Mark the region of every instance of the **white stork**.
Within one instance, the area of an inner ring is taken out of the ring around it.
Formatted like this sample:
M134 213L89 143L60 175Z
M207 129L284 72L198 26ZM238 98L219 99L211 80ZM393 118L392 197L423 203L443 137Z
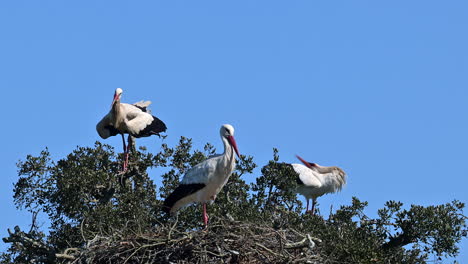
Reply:
M191 168L184 176L180 184L165 200L162 208L164 212L172 214L182 207L194 202L198 202L202 203L203 211L203 220L206 228L208 221L208 216L206 210L206 203L215 201L217 195L221 190L228 180L235 167L236 162L235 155L240 156L234 136L234 128L228 124L224 124L220 130L220 135L224 145L224 153L222 154L213 156Z
M317 198L328 193L334 193L341 190L346 183L346 173L341 168L334 166L329 167L321 166L315 163L308 162L298 156L296 157L305 165L299 164L290 164L296 173L298 174L297 179L298 186L296 192L304 196L307 199L306 212L308 212L309 204L309 200L312 199L312 207L310 212L313 216Z
M120 101L123 91L120 87L115 90L113 101L111 105L111 109L108 114L103 117L101 121L97 124L96 129L101 138L105 139L111 136L121 134L122 138L125 157L123 168L124 172L127 168L129 151L130 147L130 139L133 137L137 138L144 137L148 137L152 135L159 135L159 133L166 131L166 125L159 119L151 114L148 108L150 101L143 101L133 104L120 103ZM128 138L129 142L128 147L125 143L124 134L129 134Z

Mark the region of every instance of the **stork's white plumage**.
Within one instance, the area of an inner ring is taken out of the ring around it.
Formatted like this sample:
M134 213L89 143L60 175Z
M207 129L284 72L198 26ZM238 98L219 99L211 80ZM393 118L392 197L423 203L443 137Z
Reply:
M291 164L292 167L298 175L297 181L298 185L296 192L303 195L307 201L306 212L308 211L309 205L309 200L312 199L312 203L311 214L314 214L315 207L317 198L328 193L334 193L340 191L346 183L346 173L341 168L334 166L329 167L321 166L315 163L308 162L298 156L296 157L305 165L299 164Z
M163 210L167 213L174 213L180 208L189 204L196 202L202 203L203 207L203 220L206 227L209 220L206 211L206 203L213 202L220 191L227 182L235 167L236 162L235 155L239 156L237 145L234 136L234 128L228 124L224 124L220 130L220 135L224 145L224 154L213 156L191 168L184 176L180 184L165 200L163 206Z
M151 103L150 101L143 101L133 104L120 103L120 101L123 91L120 87L115 90L113 101L111 105L111 109L107 115L103 117L101 121L97 124L96 129L101 138L105 139L111 136L121 134L124 148L125 158L123 169L125 170L128 162L128 154L130 145L127 147L125 143L124 134L129 134L129 142L131 137L139 138L142 137L148 137L152 135L159 135L159 133L167 131L166 125L159 119L151 114L148 107Z

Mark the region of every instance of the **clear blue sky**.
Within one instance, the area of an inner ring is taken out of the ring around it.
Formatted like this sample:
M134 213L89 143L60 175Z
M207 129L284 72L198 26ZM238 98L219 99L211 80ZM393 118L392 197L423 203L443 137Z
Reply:
M91 146L99 139L94 125L108 111L115 88L124 88L122 102L133 102L145 99L153 101L152 109L168 126L167 144L174 145L180 136L192 137L197 149L209 141L221 150L218 130L222 123L231 123L236 129L236 139L241 153L254 156L257 164L264 165L272 156L272 147L279 148L282 162L296 162L295 153L322 165L339 165L349 174L348 184L341 193L322 197L319 201L322 213L350 202L353 195L370 203L366 213L373 215L388 200L400 200L407 206L411 204L428 205L446 203L456 199L468 202L467 148L468 122L468 1L253 1L0 1L0 75L2 124L0 161L2 176L0 203L0 238L7 235L6 229L18 224L27 230L30 215L16 210L12 201L12 186L17 179L16 162L29 154L36 155L47 146L54 158L62 158L77 146ZM158 151L161 142L158 138L140 139L137 144L148 146L150 151ZM468 262L468 242L466 238L461 245L460 262ZM121 149L120 137L104 141ZM150 175L157 181L159 175ZM7 247L1 241L0 249Z

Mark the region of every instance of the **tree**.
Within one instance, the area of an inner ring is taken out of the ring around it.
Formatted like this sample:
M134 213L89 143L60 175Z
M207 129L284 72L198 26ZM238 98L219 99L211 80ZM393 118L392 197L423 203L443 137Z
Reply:
M14 188L14 201L18 208L29 210L35 217L38 213L47 215L51 224L49 230L40 230L34 217L29 231L25 232L18 226L9 231L10 235L2 240L12 245L1 256L2 263L139 263L147 261L159 263L202 263L215 262L274 263L297 262L321 263L325 261L345 263L424 263L431 254L441 258L458 254L457 243L467 235L466 217L463 213L464 204L458 201L429 207L413 205L406 210L400 202L389 201L378 212L378 218L369 218L364 212L367 203L353 197L352 204L343 206L325 218L319 215L311 216L300 213L304 208L293 191L296 185L294 172L279 164L278 150L274 149L273 159L263 166L256 182L249 185L243 180L244 176L252 173L257 166L251 156L241 156L235 171L213 205L209 207L210 225L209 230L201 231L201 211L199 206L188 206L176 216L167 216L161 212L162 201L177 185L181 177L189 168L216 152L212 144L206 144L203 151L192 149L192 140L181 136L178 144L172 148L163 143L157 154L148 153L144 147L132 151L127 172L119 173L122 156L116 154L111 146L96 142L94 147L78 147L63 159L54 161L46 148L37 156L29 155L18 164L19 176ZM162 178L162 186L156 187L148 172Z

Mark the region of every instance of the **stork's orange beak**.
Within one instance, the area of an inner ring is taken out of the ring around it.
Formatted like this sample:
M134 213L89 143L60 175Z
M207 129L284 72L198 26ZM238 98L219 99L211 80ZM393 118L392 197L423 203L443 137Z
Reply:
M240 156L237 146L236 142L233 136L228 136L227 138L230 144L234 149L238 157L240 157Z
M314 163L310 163L301 158L300 156L296 155L296 156L303 164L309 168L311 168L315 166L317 165Z
M115 92L114 97L111 105L111 109L112 107L117 100L119 99L119 95L116 93Z

